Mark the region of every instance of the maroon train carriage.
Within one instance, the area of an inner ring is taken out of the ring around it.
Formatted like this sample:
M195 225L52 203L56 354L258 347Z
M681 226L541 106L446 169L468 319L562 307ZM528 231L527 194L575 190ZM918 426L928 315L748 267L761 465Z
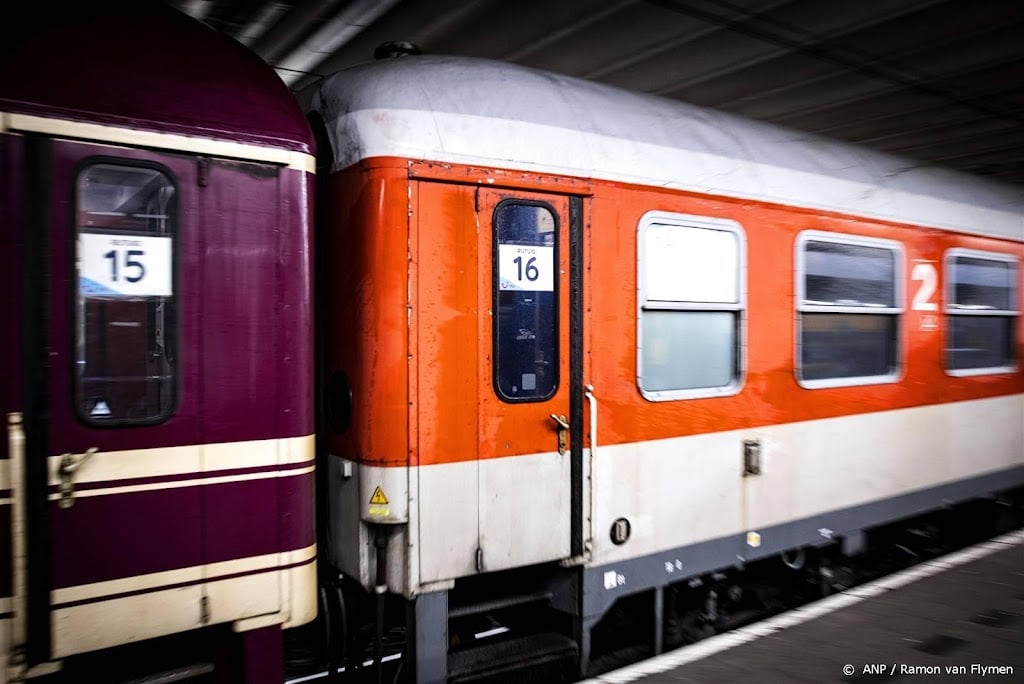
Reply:
M311 221L312 142L304 117L283 83L256 56L191 19L158 3L124 2L101 8L94 2L48 9L29 3L5 8L0 35L0 299L7 323L0 332L0 410L8 427L0 449L0 553L0 651L6 659L2 683L61 669L73 681L112 681L132 675L127 654L147 647L144 671L234 669L232 679L275 683L282 681L282 629L308 622L316 615Z

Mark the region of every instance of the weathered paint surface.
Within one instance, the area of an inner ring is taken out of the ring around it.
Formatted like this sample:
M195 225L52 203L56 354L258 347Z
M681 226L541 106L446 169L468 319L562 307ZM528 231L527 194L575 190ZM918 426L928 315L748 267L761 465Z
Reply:
M336 191L329 210L330 254L340 265L326 294L336 341L329 346L330 370L343 369L352 379L354 424L348 432L331 436L331 451L377 481L397 481L379 472L398 470L399 496L408 497L408 523L394 549L415 549L390 579L395 590L407 592L477 572L477 547L485 569L524 565L544 560L532 555L543 528L555 539L568 530L570 483L540 466L555 449L556 428L546 415L517 415L522 406L502 403L493 392L491 212L498 198L545 199L563 211L560 198L576 193L584 198L584 382L594 385L598 403L597 455L586 493L585 531L595 563L611 562L872 501L987 473L1014 472L1024 452L1024 436L1001 416L1020 407L1024 376L1019 370L958 378L945 370L946 334L944 254L960 247L1024 258L1019 241L738 198L520 171L379 157L333 174L328 182ZM742 385L733 395L657 402L644 399L637 385L637 230L643 216L652 210L734 221L743 232L746 255ZM897 375L892 381L854 387L802 388L795 373L797 237L808 230L893 241L901 253ZM369 584L366 534L348 526L339 563ZM741 478L743 439L762 439L765 474L759 478ZM926 308L913 308L923 283L912 278L915 263L933 263L938 277ZM607 532L618 517L630 518L635 536L624 546L611 545ZM990 460L979 466L970 442L983 424ZM920 440L914 435L947 433L953 423L965 432L958 439ZM360 495L337 510L364 511L368 484ZM1024 327L1017 317L1016 356L1021 359ZM563 548L543 558L566 557Z

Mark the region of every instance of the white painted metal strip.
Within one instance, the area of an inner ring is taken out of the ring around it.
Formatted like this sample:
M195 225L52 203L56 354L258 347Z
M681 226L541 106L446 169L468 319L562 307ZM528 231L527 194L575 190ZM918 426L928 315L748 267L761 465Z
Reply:
M840 511L1024 466L1024 443L1019 418L1024 410L1024 394L995 397L923 406L623 444L602 444L594 464L595 530L608 529L614 520L624 516L633 524L630 542L616 547L606 535L595 536L592 565L605 565L752 531L767 535L772 527L814 517L826 511ZM736 467L744 439L758 438L762 444L762 473L756 478L738 478ZM713 517L701 512L714 508Z

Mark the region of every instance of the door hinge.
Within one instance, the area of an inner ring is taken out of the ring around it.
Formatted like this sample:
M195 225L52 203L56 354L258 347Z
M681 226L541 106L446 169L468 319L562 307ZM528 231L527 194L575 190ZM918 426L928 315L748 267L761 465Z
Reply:
M202 595L200 601L200 620L201 624L208 624L210 620L210 610L209 597L206 595Z
M207 157L199 157L197 160L197 184L201 187L207 187L209 183L209 173L211 165L211 160Z
M483 550L481 546L476 549L476 572L482 572L484 567Z

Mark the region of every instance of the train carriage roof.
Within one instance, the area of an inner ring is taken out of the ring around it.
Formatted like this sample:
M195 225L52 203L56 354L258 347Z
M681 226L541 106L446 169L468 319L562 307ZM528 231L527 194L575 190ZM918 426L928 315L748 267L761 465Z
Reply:
M0 26L0 112L27 114L276 147L299 152L311 152L312 140L308 125L291 92L265 63L243 46L162 3L145 0L109 0L56 4L42 0L5 6Z
M323 118L334 154L334 171L371 156L395 156L581 176L711 193L1024 240L1024 188L921 164L855 146L658 97L632 93L609 86L499 62L460 57L420 56L386 59L345 70L305 90L299 97L305 109L318 111Z

